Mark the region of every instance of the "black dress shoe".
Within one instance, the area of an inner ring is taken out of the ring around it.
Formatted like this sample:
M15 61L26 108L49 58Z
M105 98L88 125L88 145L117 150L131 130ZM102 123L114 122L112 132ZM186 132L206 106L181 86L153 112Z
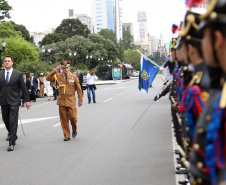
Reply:
M183 181L178 181L179 185L180 184L186 185L189 181L187 179Z
M175 168L177 169L175 170L180 170L181 168L181 166L179 166Z
M77 135L77 131L75 131L72 133L72 136L74 139Z
M64 138L64 141L69 141L71 139L69 138Z
M92 102L95 103L96 103L96 101Z
M89 105L91 102L92 101L88 101Z
M180 154L180 152L178 151L173 152L176 154Z
M174 173L179 174L187 174L187 170L185 169L181 169L179 170L178 170Z
M7 151L13 151L14 149L14 145L9 145L7 149Z

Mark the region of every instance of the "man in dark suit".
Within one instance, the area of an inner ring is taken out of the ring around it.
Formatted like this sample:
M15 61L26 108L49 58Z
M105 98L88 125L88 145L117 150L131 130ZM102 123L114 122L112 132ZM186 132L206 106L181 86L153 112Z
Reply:
M22 73L12 68L13 63L13 59L12 56L8 55L4 57L4 64L5 70L1 71L0 74L0 101L2 116L4 122L7 129L9 133L8 134L7 140L9 141L9 146L7 150L9 151L13 151L14 150L14 146L17 139L18 117L19 107L21 103L21 90L22 92L22 98L25 103L26 101L26 106L28 110L31 106L30 102L29 95L25 84L23 80Z
M31 87L31 100L33 100L33 102L36 102L36 90L38 87L38 81L36 77L35 77L33 73L30 73L30 77Z
M30 80L26 78L26 74L23 74L23 79L26 86L29 94L31 93L31 84ZM24 101L22 101L22 107L24 107Z
M81 73L79 68L77 68L77 76L79 80L80 85L81 87L82 93L83 95L83 90L82 86L83 80L83 74Z

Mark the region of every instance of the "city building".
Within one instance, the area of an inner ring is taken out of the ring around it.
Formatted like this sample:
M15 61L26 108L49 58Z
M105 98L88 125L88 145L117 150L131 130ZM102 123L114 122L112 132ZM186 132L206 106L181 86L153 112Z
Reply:
M157 38L154 36L149 35L148 38L149 47L150 55L154 56L154 52L156 52L158 47L158 38Z
M133 35L134 38L133 25L133 23L123 23L122 26L122 32L127 31L129 31L131 35Z
M93 16L92 20L93 20L94 33L99 33L101 29L106 29L113 30L113 31L117 36L117 38L121 38L121 34L122 28L121 30L122 25L121 22L122 8L120 8L119 1L120 0L93 0Z
M40 40L41 42L43 38L48 34L54 33L55 31L55 29L51 29L53 30L50 30L42 32L31 32L31 36L35 37L34 38L34 42L36 46L39 46L38 42L39 44Z
M142 42L140 43L146 43L144 44L148 43L148 30L147 23L146 12L144 11L139 11L137 15L138 17L137 16L138 30L138 41Z
M74 14L74 10L73 9L69 9L69 18L73 18L77 19L76 18L80 20L83 24L87 25L87 26L91 32L92 33L94 33L94 30L92 25L92 21L91 17L87 16L89 15L83 14Z

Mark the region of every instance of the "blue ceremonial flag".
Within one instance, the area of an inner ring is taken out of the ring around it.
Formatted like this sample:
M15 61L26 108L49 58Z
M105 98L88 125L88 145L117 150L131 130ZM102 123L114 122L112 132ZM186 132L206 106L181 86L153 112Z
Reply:
M159 70L159 68L150 62L146 59L145 58L142 54L141 57L140 66L139 83L139 90L143 92L148 93L148 89L151 85L155 77Z

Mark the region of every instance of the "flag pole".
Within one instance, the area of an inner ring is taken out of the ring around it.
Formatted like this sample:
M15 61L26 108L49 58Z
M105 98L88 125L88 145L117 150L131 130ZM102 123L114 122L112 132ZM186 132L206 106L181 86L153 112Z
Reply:
M160 68L160 66L156 63L150 59L145 55L142 53L137 49L135 50L138 52L147 60L157 67Z

